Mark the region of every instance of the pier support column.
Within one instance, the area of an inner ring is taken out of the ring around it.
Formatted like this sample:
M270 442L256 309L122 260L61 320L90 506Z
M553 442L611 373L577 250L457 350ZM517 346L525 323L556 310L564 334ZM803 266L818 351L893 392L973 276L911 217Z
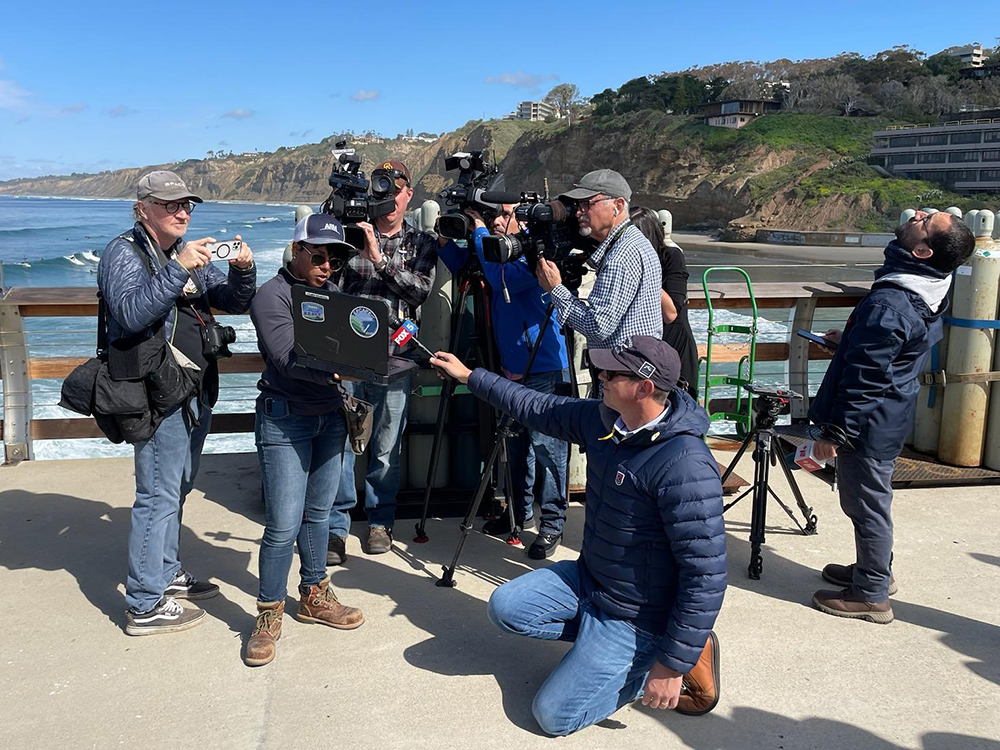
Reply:
M794 333L799 329L810 331L817 302L815 298L799 298L793 310L789 344L789 387L802 395L802 399L793 399L790 405L792 422L804 421L807 419L810 401L809 392L809 341Z

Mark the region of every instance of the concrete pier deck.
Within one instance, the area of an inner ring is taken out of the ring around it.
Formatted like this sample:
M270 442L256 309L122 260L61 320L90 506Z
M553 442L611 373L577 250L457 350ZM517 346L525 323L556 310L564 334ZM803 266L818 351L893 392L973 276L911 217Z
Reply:
M357 631L343 632L286 619L275 662L252 670L241 663L241 644L252 627L262 515L255 455L205 456L197 486L186 507L180 548L186 569L220 584L222 595L202 603L209 614L201 626L183 633L140 638L124 636L123 576L133 481L130 459L30 462L0 469L0 584L3 630L0 648L0 748L234 748L698 748L1000 750L1000 490L994 487L897 491L895 502L897 593L894 624L879 626L825 616L808 604L824 563L853 559L852 531L829 487L814 476L800 476L803 490L819 516L819 535L800 537L776 503L771 505L762 581L747 579L749 498L727 514L730 587L717 627L722 653L722 701L714 713L698 718L628 706L603 724L558 741L541 735L531 716L531 697L568 646L501 635L486 619L485 603L495 586L536 566L521 550L475 533L467 543L455 590L433 586L458 541L458 519L433 520L428 545L411 543L412 521L399 521L394 553L369 558L352 535L347 565L329 569L341 600L364 609L367 622ZM565 542L555 559L572 559L578 554L584 508L571 506ZM780 475L772 483L782 497L791 499ZM293 592L298 574L294 564L288 588ZM739 473L754 475L747 458Z

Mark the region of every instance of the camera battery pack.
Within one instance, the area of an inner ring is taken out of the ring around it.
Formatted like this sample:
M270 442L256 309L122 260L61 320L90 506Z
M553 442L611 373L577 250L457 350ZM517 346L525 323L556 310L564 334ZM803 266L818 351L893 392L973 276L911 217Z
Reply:
M815 442L809 442L800 446L797 450L795 456L795 463L801 468L810 472L816 471L826 466L827 461L816 458L814 454Z

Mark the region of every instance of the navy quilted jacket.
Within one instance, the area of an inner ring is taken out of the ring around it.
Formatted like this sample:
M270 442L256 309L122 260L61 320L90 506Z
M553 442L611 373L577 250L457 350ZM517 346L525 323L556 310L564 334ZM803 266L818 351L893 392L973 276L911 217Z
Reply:
M256 289L256 266L242 272L231 265L227 276L212 263L189 274L174 257L164 264L152 249L142 224L137 222L134 229L112 240L102 253L98 268L98 285L108 310L108 344L120 338L145 331L150 337L157 322L166 319L165 332L168 340L172 334L176 313L175 302L181 297L186 283L193 275L202 295L193 302L196 308L204 314L210 306L234 314L243 314L248 311ZM143 253L149 260L155 275L150 276L137 253ZM216 400L213 392L209 400ZM208 377L210 391L212 378ZM139 241L132 239L133 233Z
M685 392L675 389L669 397L670 408L661 422L618 441L609 434L618 415L598 401L559 397L536 392L479 368L469 378L470 391L528 427L558 438L587 446L586 520L580 563L589 599L606 613L633 621L637 627L661 636L657 658L665 666L686 674L698 660L721 606L726 586L726 561L720 475L717 464L701 437L710 425L706 414Z

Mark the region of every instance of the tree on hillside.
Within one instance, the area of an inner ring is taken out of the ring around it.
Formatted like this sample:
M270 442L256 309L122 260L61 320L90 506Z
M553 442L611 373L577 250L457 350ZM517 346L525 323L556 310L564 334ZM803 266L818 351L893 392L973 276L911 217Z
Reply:
M705 84L706 101L711 102L717 101L721 98L724 91L730 84L730 80L720 76L716 76L708 80Z
M924 65L930 73L934 76L942 75L947 77L948 81L953 84L959 80L962 63L960 58L945 51L943 51L929 57L924 61Z
M572 123L573 108L581 103L581 99L579 89L575 84L563 83L553 87L543 99L557 108L560 116L569 118L570 124Z

